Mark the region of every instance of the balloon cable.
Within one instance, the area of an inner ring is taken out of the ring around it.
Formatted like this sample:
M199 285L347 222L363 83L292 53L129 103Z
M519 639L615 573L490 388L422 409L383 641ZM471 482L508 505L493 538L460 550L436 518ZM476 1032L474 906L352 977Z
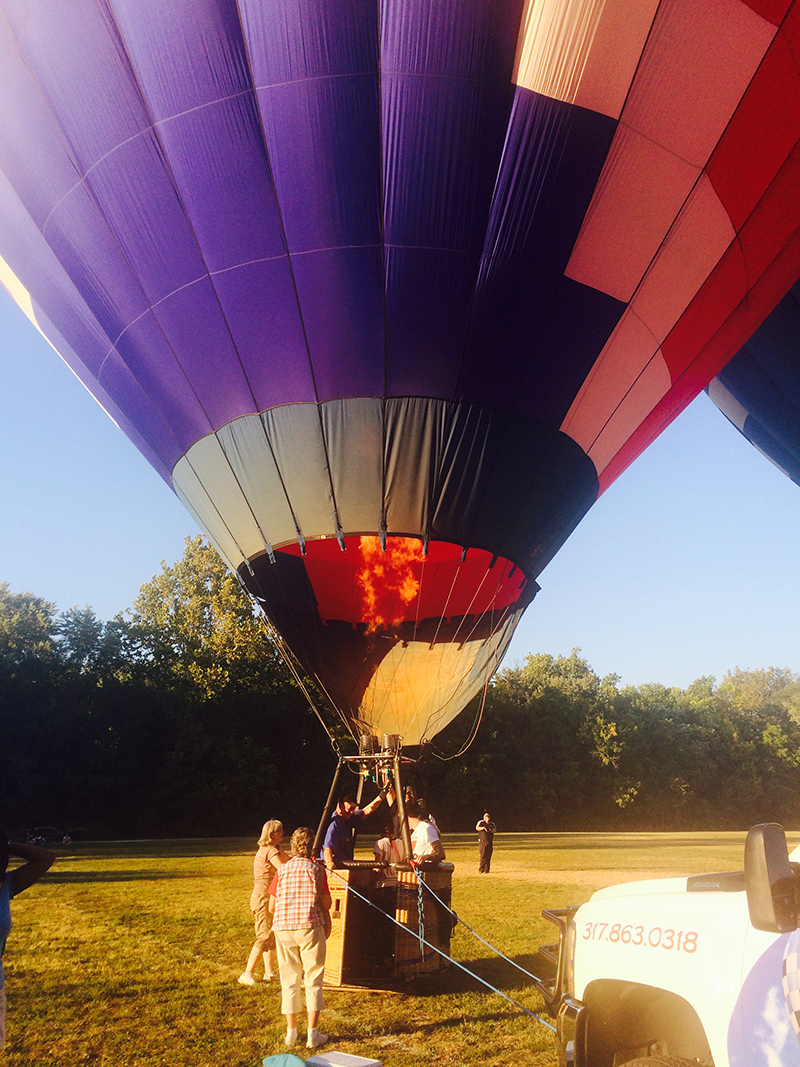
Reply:
M556 1032L554 1025L467 968L438 947L425 940L423 936L413 933L414 938L447 960L452 964L524 1013L550 1030ZM335 869L326 873L336 876L345 885L347 892L352 893L397 926L411 934L410 928L390 914L385 912L365 896L356 890L339 875ZM524 970L496 950L491 949L498 955L507 960L527 974ZM426 883L425 887L438 902L442 903ZM541 989L542 982L533 975L529 975ZM446 911L457 918L454 912L442 904ZM483 942L491 948L488 942Z
M294 659L282 636L272 627L269 636L277 648L300 690L305 697L310 707L323 727L337 756L341 757L342 754L337 740L327 725L315 703L303 679L294 662Z
M488 693L488 686L494 671L494 666L491 671L487 672L487 677L484 685L482 697L479 708L466 742L458 752L450 755L444 755L438 752L431 743L431 749L434 755L443 762L449 761L460 757L467 751L474 741L481 723ZM496 649L494 654L496 660Z
M425 885L431 895L455 920L466 928L471 934L485 945L500 958L509 963L528 977L541 987L543 983L541 979L530 972L505 955L498 949L483 938L475 931L437 896L437 895L427 884L423 882L417 870L413 870L420 883Z

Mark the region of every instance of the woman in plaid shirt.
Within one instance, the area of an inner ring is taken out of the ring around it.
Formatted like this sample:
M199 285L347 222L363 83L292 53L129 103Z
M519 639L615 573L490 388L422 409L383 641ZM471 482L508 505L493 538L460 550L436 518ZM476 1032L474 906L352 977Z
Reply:
M307 1048L315 1048L327 1042L327 1036L316 1028L323 1005L322 987L324 974L326 940L331 928L330 912L331 898L324 869L311 859L314 837L310 829L302 826L293 833L290 844L290 859L279 868L270 885L270 906L273 913L272 928L275 934L282 993L282 1012L287 1018L286 1046L292 1047L297 1041L297 1017L301 1007L301 988L304 983L308 1027Z

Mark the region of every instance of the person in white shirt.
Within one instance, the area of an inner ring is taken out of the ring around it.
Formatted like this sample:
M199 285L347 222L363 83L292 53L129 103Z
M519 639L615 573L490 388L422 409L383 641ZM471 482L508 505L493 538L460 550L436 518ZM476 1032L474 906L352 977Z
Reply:
M403 851L402 842L396 837L393 826L390 823L384 829L384 836L374 843L373 850L375 857L378 862L383 862L391 864L395 864L403 860Z
M436 828L428 821L420 817L419 807L415 805L407 809L408 824L411 831L411 843L414 862L426 864L443 861L445 857L445 851Z

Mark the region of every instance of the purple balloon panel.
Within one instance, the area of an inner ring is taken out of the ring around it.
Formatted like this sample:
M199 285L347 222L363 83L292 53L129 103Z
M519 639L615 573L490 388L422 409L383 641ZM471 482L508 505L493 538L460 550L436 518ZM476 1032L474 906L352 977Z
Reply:
M258 97L268 151L290 253L338 247L379 244L381 237L381 170L380 161L378 83L374 74L308 80L258 91Z
M39 228L43 227L52 209L80 180L81 175L67 152L46 105L27 68L5 21L0 20L0 167Z
M381 396L384 390L383 267L380 247L334 249L293 257L292 261L303 320L311 357L318 400L323 401L348 396Z
M269 0L239 0L245 39L249 53L253 82L256 88L281 85L304 80L351 75L376 74L379 66L378 49L380 35L377 0Z
M42 4L25 22L19 33L19 48L51 114L51 119L59 129L80 172L85 175L96 162L145 129L151 124L119 32L105 0L59 0L58 4Z
M274 260L251 263L214 275L212 280L235 347L253 393L258 411L293 402L314 402L315 396L309 356L292 273L286 256ZM243 412L231 409L223 421L227 422Z
M12 271L29 293L33 290L37 295L37 323L54 346L61 352L51 334L44 330L42 323L52 315L63 325L66 335L71 338L69 349L73 359L77 359L74 349L80 351L85 368L82 379L97 373L110 347L110 343L49 247L42 239L38 229L4 176L0 175L0 244L5 259Z
M425 396L450 399L455 388L474 282L479 262L479 253L432 249L387 247L386 252L386 303L387 353L386 396Z
M170 403L163 403L160 411L115 351L105 361L101 378L101 388L117 408L124 411L137 432L160 459L160 469L164 469L170 474L174 466L185 450L174 434L175 424L168 422ZM196 432L195 438L202 435ZM163 394L158 399L163 401ZM183 419L184 428L187 420Z
M251 261L285 254L281 222L253 96L249 94L225 100L161 124L158 131L166 157L195 238L209 272L220 271Z
M419 76L442 75L457 78L498 80L506 85L510 84L524 4L521 0L390 0L381 0L381 67L383 73L403 72Z
M506 409L513 405L540 336L545 329L557 336L559 329L545 326L558 297L561 279L612 140L616 124L608 117L518 89L493 204L480 276L476 290L464 360L457 395ZM600 349L587 343L581 357L591 365ZM488 379L484 371L489 359L495 369ZM566 323L567 331L578 327ZM561 410L561 397L554 407Z
M109 356L102 368L99 380L112 396L117 396L108 376L113 373L115 383L120 382L133 407L127 407L131 420L138 425L140 416L149 419L151 406L172 430L177 446L177 453L170 452L162 457L170 468L191 445L214 429L189 383L159 324L151 312L147 312L124 333L116 346L117 351ZM121 362L138 386L139 392L131 388L126 378L120 378L117 368ZM126 406L119 400L121 408Z
M190 386L215 430L234 415L256 412L256 405L210 279L205 277L193 285L182 288L154 308L153 312Z
M172 0L136 0L132 2L114 4L114 11L152 120L156 123L252 90L248 59L242 35L238 9L235 0L193 0L179 4Z
M206 267L186 213L175 186L155 131L149 130L107 157L93 169L87 181L108 224L149 304L154 304L179 288L206 274Z
M509 409L556 427L560 425L593 365L611 335L626 307L624 303L589 287L562 277L543 316L539 330L533 339L525 371L513 393Z
M385 4L381 67L386 200L386 239L388 243L481 250L512 98L511 78L519 23L519 5L455 0L415 3L403 2Z
M100 212L96 201L84 184L78 184L52 211L42 236L108 338L110 348L129 325L145 312L147 304L135 277Z

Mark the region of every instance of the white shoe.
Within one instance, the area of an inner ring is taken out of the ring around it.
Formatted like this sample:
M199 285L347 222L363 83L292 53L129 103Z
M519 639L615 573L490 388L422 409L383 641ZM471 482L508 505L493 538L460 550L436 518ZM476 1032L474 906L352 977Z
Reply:
M296 1045L298 1036L296 1028L293 1030L288 1030L285 1037L285 1045L288 1047L292 1047Z
M250 986L255 985L255 979L253 975L246 971L241 974L237 979L238 983L243 985Z
M306 1047L312 1049L319 1047L326 1043L328 1039L328 1035L325 1035L315 1028L311 1030L308 1036Z

